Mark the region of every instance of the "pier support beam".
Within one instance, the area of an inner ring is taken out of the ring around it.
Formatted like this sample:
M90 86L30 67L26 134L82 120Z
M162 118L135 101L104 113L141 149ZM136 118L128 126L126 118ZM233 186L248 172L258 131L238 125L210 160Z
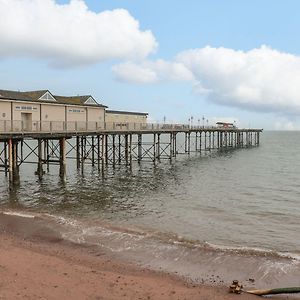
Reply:
M9 180L10 188L11 188L17 183L19 179L18 166L18 142L17 140L9 139L8 142L8 166Z
M42 148L43 150L42 140L40 139L37 140L38 144L38 149L37 147L38 155L38 159L36 175L38 175L39 179L42 179L43 173L44 175L43 168L43 152Z
M66 139L64 137L59 139L60 157L60 168L59 173L61 178L64 179L65 179L66 175Z
M140 163L142 159L142 135L140 134L138 134L138 163Z

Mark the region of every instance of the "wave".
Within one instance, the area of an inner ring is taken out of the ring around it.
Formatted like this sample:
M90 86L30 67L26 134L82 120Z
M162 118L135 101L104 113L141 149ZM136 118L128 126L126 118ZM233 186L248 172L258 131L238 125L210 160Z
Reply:
M102 237L111 238L121 241L122 240L127 239L127 245L132 241L136 242L141 240L156 241L167 246L176 246L188 249L195 249L200 251L211 252L222 254L258 257L263 257L272 259L286 259L300 262L300 251L296 250L293 252L286 252L254 247L221 245L215 244L205 241L194 240L169 232L160 232L143 228L118 226L99 221L90 222L86 220L77 220L63 216L54 215L45 213L32 213L8 210L10 211L2 211L3 214L26 218L36 218L43 219L46 221L54 221L61 229L63 237L77 243L82 243L97 244L102 241Z
M203 251L208 251L235 255L248 256L284 259L288 259L298 261L300 261L300 251L296 250L293 252L281 251L277 251L269 249L255 247L220 245L211 243L206 241L202 241L191 239L169 232L160 232L153 230L143 228L118 226L99 221L95 222L80 221L69 218L47 214L43 215L55 220L60 224L69 226L80 231L80 234L88 236L113 236L120 239L127 237L136 240L142 240L149 239L168 245L175 245L186 248L197 249ZM81 238L81 242L85 240Z

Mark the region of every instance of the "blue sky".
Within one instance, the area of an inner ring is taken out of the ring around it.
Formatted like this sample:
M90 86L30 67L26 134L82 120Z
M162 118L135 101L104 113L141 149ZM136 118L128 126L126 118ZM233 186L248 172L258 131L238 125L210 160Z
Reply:
M299 17L300 1L240 1L236 0L202 1L104 1L78 0L72 1L87 6L70 6L70 1L43 0L23 0L27 5L18 5L17 0L11 0L9 6L4 0L0 0L0 37L4 50L0 50L0 71L1 88L20 90L48 89L54 93L71 95L92 94L98 101L107 105L112 109L117 109L149 112L151 120L162 121L165 115L168 121L186 122L191 115L196 122L204 116L212 123L220 119L237 120L242 127L261 127L267 129L300 129L300 91L297 84L300 79L300 21ZM125 9L120 13L110 16L111 20L96 18L105 11L113 12L120 8ZM17 25L10 21L16 11L31 18L18 18ZM46 17L41 18L41 10L49 13L48 23L54 22L57 26L45 24ZM70 25L81 12L84 24ZM61 15L68 14L64 21L60 16L60 9L64 5L65 9ZM133 21L139 21L139 27L127 25ZM105 45L106 34L113 40ZM105 27L105 34L100 33L101 26ZM119 34L119 28L127 28ZM63 32L69 25L71 30ZM89 39L89 32L94 34Z

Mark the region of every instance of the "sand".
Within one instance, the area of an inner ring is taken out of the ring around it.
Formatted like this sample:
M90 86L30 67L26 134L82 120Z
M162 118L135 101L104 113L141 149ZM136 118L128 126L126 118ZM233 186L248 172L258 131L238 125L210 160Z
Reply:
M255 296L246 294L238 295L228 293L228 288L224 286L195 285L173 275L160 272L156 272L133 265L111 257L99 248L74 244L66 241L61 238L60 234L46 227L35 224L33 220L0 214L0 299L109 299L189 299L214 300L239 299L243 300L260 299ZM289 296L273 298L276 299L290 299Z

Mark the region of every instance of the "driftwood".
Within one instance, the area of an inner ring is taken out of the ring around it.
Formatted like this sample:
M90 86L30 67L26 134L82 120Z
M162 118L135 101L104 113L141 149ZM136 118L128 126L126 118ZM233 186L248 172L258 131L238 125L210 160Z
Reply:
M230 292L233 293L239 294L243 292L246 293L257 295L259 296L277 294L285 294L296 293L300 293L300 287L294 287L280 288L265 290L244 290L242 285L236 280L235 279L232 283L232 284L229 289Z
M279 288L267 290L256 290L244 291L244 292L256 295L261 295L259 296L266 295L278 294L293 293L300 293L300 287L289 287L285 288Z

